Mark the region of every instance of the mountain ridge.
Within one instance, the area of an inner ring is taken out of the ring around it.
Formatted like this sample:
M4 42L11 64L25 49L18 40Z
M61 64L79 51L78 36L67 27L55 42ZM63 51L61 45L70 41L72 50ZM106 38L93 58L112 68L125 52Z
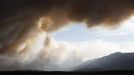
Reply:
M105 56L101 58L99 58L87 61L76 67L75 66L75 71L99 71L114 70L134 70L134 53L127 53L115 52L117 53L113 53L107 56Z

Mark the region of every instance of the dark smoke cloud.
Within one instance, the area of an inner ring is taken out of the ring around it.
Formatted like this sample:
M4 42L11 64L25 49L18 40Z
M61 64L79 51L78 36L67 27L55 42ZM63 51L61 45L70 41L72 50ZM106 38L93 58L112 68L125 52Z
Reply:
M0 54L11 54L15 55L15 54L17 51L17 47L25 42L35 36L42 31L49 32L55 31L65 26L70 22L83 22L87 23L87 26L90 27L98 26L102 25L107 26L113 26L117 25L128 18L133 15L134 11L134 0L0 0ZM24 48L24 53L25 51L30 49ZM20 51L20 53L23 53L23 51ZM29 46L28 44L27 48Z

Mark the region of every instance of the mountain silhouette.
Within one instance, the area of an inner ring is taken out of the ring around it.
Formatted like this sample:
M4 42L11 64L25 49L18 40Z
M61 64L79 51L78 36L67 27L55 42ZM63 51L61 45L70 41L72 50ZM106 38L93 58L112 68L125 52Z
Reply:
M75 66L75 71L102 71L117 70L134 70L134 53L123 53L117 52L112 54L111 54L107 56L104 56L104 57L91 60L85 62L76 67Z

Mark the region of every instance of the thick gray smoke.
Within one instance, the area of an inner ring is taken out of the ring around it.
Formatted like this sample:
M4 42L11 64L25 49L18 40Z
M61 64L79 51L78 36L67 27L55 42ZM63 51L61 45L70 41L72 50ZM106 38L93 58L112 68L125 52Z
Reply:
M49 38L48 40L46 39L47 33L53 32L60 29L61 28L66 25L70 22L86 22L88 27L101 26L101 25L108 26L113 26L117 25L133 15L134 11L134 0L0 0L0 47L1 61L3 62L1 65L5 64L6 67L5 61L6 62L12 61L14 63L8 64L11 65L18 63L19 65L17 66L21 67L24 62L28 64L36 58L36 55L38 58L38 55L43 48L45 44L45 39L47 40L47 44L49 44ZM9 66L5 69L8 69L13 66ZM20 60L20 58L24 58L24 60ZM30 59L28 58L33 59L33 60L28 60Z

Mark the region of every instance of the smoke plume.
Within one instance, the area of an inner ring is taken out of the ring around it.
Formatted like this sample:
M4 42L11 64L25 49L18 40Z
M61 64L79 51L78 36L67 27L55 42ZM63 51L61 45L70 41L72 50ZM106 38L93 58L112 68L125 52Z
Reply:
M133 15L134 11L134 0L1 0L0 3L0 49L1 59L0 61L3 61L3 64L8 61L4 60L5 57L5 59L12 58L8 60L10 61L11 59L13 62L21 64L21 63L26 62L28 65L29 61L34 61L34 59L39 56L38 55L43 48L48 48L50 39L45 37L47 37L49 33L54 32L67 25L68 23L73 22L83 22L87 24L87 27L102 26L106 26L110 27L119 25L119 24ZM24 60L19 60L20 58L24 58ZM44 53L46 56L47 58L47 53ZM32 58L32 60L29 60L29 58ZM12 64L13 63L9 64L12 65ZM5 66L7 65L6 63Z

